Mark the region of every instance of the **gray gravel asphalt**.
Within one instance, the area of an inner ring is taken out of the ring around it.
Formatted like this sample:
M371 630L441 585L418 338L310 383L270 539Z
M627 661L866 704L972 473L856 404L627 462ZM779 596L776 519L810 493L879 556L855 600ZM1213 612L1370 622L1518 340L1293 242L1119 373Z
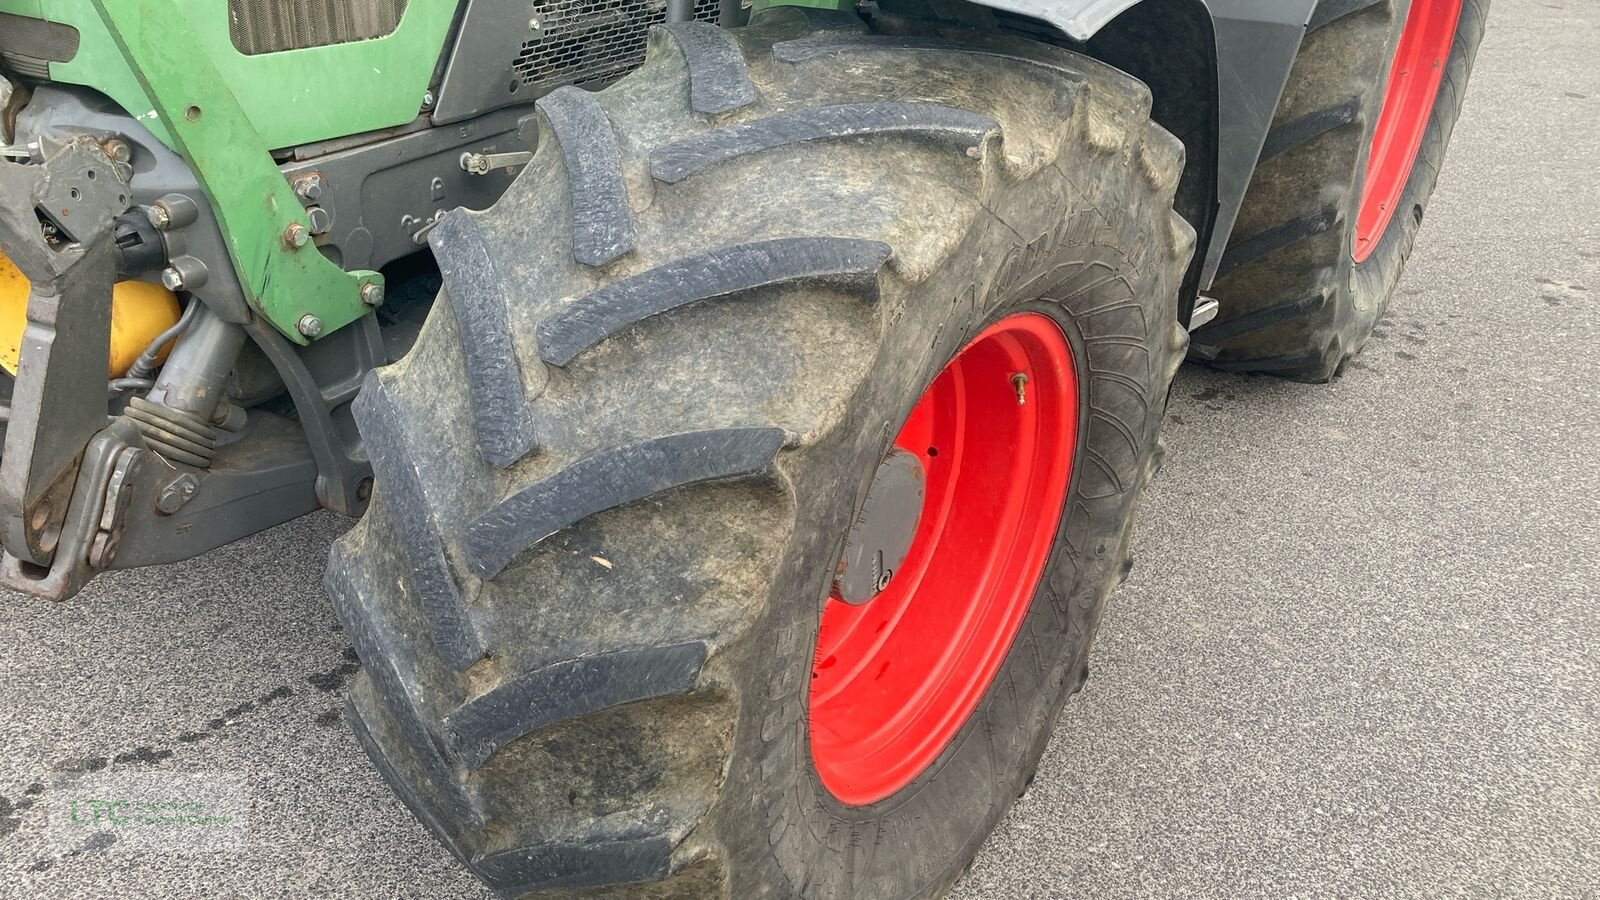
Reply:
M1144 507L1133 576L1108 613L1087 690L1070 706L1033 788L986 846L958 897L1590 897L1600 895L1600 434L1600 7L1591 0L1497 0L1463 123L1400 295L1370 348L1335 385L1311 387L1185 368L1170 415L1170 461ZM337 716L340 694L355 667L319 583L327 545L347 524L324 514L180 566L104 577L66 605L2 596L5 635L0 661L0 896L487 897L390 797ZM87 772L100 767L149 778L194 774L243 778L255 802L246 833L230 854L102 846L47 827Z

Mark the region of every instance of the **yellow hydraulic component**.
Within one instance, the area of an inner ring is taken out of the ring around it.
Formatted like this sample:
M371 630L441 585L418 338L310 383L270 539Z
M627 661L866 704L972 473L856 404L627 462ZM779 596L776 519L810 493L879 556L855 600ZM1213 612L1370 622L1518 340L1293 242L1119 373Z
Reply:
M124 281L114 285L113 292L108 378L115 378L124 374L150 342L178 321L180 309L173 293L158 285L134 281ZM20 346L26 323L26 312L30 288L29 280L0 252L0 367L15 376L20 354ZM163 360L168 348L163 348Z

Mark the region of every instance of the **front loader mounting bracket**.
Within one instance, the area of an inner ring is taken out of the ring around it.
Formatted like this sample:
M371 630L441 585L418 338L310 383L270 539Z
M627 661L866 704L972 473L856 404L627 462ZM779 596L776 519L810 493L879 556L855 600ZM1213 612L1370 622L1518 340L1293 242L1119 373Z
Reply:
M94 5L154 108L144 115L160 117L209 198L248 304L291 341L304 346L317 336L329 334L371 312L361 296L369 284L382 288L383 277L375 271L345 271L317 251L309 216L273 160L269 149L209 55L194 51L201 43L175 0L94 0Z
M106 360L109 352L112 292L115 270L112 230L113 218L128 209L127 172L109 158L92 136L81 136L63 144L40 142L37 162L0 161L0 248L30 281L30 292L0 471L0 541L12 556L37 566L47 566L55 554L82 455L91 438L107 426Z

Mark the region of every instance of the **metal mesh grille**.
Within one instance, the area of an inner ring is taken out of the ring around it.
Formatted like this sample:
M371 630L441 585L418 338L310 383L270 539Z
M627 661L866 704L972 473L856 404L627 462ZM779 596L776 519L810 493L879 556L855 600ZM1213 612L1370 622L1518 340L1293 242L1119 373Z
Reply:
M533 4L531 23L538 24L539 35L524 42L512 67L521 83L541 90L569 84L580 85L609 80L635 68L643 62L649 26L665 22L665 0L550 0ZM713 22L717 21L719 0L695 0L693 19Z
M396 30L409 0L228 0L230 34L234 47L246 56L352 42L386 36Z

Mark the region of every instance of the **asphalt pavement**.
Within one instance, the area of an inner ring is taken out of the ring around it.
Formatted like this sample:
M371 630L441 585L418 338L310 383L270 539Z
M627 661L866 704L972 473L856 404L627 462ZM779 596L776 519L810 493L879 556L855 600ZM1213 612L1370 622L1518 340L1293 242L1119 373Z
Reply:
M1591 0L1496 0L1463 120L1400 294L1367 351L1334 385L1314 387L1185 367L1170 410L1168 463L1143 507L1133 576L1108 610L1087 688L1069 707L1032 789L986 845L958 898L1600 897L1600 271L1600 7ZM357 667L319 584L328 543L349 523L321 514L179 566L104 576L64 605L0 594L0 897L488 897L390 796L339 718L340 695ZM226 850L81 840L60 816L92 812L82 786L108 774L244 802Z

